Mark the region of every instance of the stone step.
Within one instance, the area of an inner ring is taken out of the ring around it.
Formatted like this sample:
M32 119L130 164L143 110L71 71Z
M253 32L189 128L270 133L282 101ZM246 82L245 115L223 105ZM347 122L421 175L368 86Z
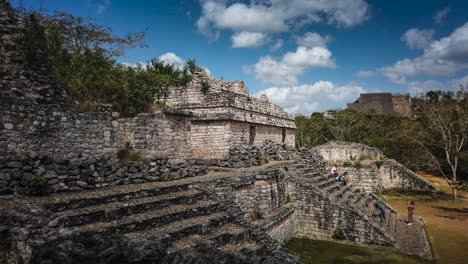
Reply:
M323 177L322 174L321 174L317 172L310 172L308 173L304 173L304 176L309 179L313 179L315 180L319 179Z
M320 182L316 182L318 183L316 184L319 189L323 189L331 185L338 183L343 183L341 182L340 182L333 178L330 179L322 178Z
M306 167L308 166L301 168L297 169L298 172L302 174L315 173L317 173L317 169L312 167Z
M262 250L263 246L253 241L245 241L247 242L239 243L229 243L218 248L218 249L222 251L244 256L253 255L251 254Z
M184 237L172 243L171 247L167 250L170 253L181 249L193 247L199 245L206 245L213 248L219 248L227 244L242 243L248 241L250 232L246 229L237 225L233 224L225 224L215 229L211 232L207 234L200 233Z
M121 234L158 227L161 227L182 219L209 215L219 210L217 201L199 201L194 204L178 205L170 206L165 208L137 214L126 216L107 222L98 222L86 225L68 228L68 230L73 233L94 232L100 232L107 231L113 233L117 233Z
M128 186L130 190L126 190L126 188L119 188L113 192L94 192L84 191L74 194L72 192L68 199L60 199L60 201L56 201L52 200L51 202L44 205L46 208L54 212L58 212L73 209L80 208L102 204L127 201L133 199L161 195L169 193L184 191L189 189L190 184L182 184L166 186L156 187L152 189L140 188L133 189L131 184Z
M178 220L163 226L159 226L143 230L127 233L126 236L133 238L138 238L159 239L170 245L176 241L192 235L206 234L211 228L224 225L230 218L228 214L224 212L219 212L208 215L198 216Z
M396 220L397 222L398 215L392 211L391 210L387 210L388 214L386 215L388 216L387 223L385 229L391 236L394 236L395 232Z
M65 227L70 227L88 224L100 221L110 221L125 216L141 213L166 207L178 204L188 204L193 203L204 198L203 192L192 189L190 190L165 194L157 196L151 196L142 198L132 199L127 201L96 205L59 212L54 215L61 218L61 224Z
M331 183L327 185L329 186L320 187L326 194L331 195L333 194L341 188L344 188L343 183L338 181L334 180L334 182L329 182Z

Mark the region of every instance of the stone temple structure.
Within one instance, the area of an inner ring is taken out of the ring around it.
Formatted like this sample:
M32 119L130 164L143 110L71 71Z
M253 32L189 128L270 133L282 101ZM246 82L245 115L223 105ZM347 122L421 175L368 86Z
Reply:
M66 93L49 74L45 64L33 69L25 68L17 47L20 22L5 0L0 0L0 131L0 263L77 263L81 260L96 263L298 263L298 259L280 247L283 242L296 236L322 240L336 240L335 233L341 229L345 240L356 245L370 245L431 259L432 255L422 220L419 216L411 227L405 223L405 217L386 203L384 220L380 215L378 193L384 190L434 191L435 187L395 161L388 160L376 149L354 144L328 144L311 149L294 149L294 122L279 107L269 103L265 97L259 99L251 98L242 82L227 82L211 79L202 71L197 71L188 87L173 87L167 102L172 108L131 118L120 118L109 111L82 113L66 105ZM354 186L345 186L329 175L330 164L342 164L349 173ZM146 158L127 161L117 157L129 147ZM361 165L349 166L357 157ZM230 155L226 160L215 158Z
M381 113L386 114L396 113L403 116L410 116L411 112L409 97L408 95L393 95L390 93L368 93L364 94L361 94L359 98L353 103L347 104L348 109L352 109L361 112L368 113L373 110Z
M269 102L265 94L259 99L250 96L247 89L242 81L228 82L209 78L204 69L199 68L193 75L192 81L186 86L171 88L167 103L172 108L189 111L195 114L191 122L191 133L192 155L196 157L211 158L225 158L233 146L248 145L260 146L266 139L293 147L295 143L295 124L293 119L280 107Z

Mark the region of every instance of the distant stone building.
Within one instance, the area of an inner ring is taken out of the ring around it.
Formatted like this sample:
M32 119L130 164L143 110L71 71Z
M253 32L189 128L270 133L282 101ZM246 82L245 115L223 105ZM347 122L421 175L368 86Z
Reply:
M170 88L170 93L166 103L172 108L181 109L192 112L195 116L191 122L191 133L192 155L196 157L213 158L222 158L228 156L230 148L247 144L259 146L267 139L293 147L295 143L295 122L282 108L269 102L267 97L263 96L259 99L250 97L247 89L242 81L236 81L230 82L209 78L206 72L202 69L198 69L194 74L192 80L187 86Z
M410 116L411 112L409 97L408 95L393 95L390 93L368 93L364 94L360 94L360 97L353 103L347 104L347 108L355 110L359 112L370 113L368 112L374 111L385 114L390 114L395 113L399 114L403 116Z

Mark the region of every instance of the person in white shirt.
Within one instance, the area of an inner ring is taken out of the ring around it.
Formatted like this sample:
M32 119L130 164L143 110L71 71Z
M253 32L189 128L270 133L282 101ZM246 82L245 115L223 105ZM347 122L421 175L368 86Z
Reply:
M331 170L331 174L336 177L339 175L336 164L334 165L333 166Z

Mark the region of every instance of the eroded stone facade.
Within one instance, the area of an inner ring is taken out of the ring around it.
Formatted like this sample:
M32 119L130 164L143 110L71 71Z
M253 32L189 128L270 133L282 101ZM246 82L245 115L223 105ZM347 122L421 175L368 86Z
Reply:
M209 78L203 69L198 69L193 75L192 81L186 86L171 88L167 103L171 108L182 109L193 112L195 116L192 120L192 153L195 157L214 158L224 158L228 156L230 148L237 146L248 144L256 146L260 146L266 139L289 146L295 146L295 124L293 119L280 107L269 102L265 95L259 99L249 96L248 91L243 82L239 81L229 82Z
M337 166L340 173L347 172L351 182L357 188L370 192L379 193L385 190L424 191L434 191L437 189L426 180L396 161L385 157L381 151L375 148L360 144L343 142L330 143L319 146L315 148L328 163L329 171L333 165Z
M348 109L352 109L360 112L369 113L373 111L384 114L389 114L396 113L403 116L408 116L411 114L411 110L410 103L408 95L393 95L389 93L368 93L366 94L361 94L359 98L353 103L347 104Z

